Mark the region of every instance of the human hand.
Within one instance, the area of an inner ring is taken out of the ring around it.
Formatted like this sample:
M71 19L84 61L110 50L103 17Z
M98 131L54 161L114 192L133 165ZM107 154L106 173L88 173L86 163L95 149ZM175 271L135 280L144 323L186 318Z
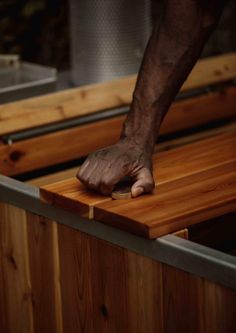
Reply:
M127 141L123 140L113 145L97 151L94 153L90 154L78 172L77 177L84 185L105 195L109 195L112 191L115 185L126 176L131 177L134 181L131 190L132 197L136 197L143 193L153 192L152 191L154 187L154 182L152 174L152 163L151 154L142 149L138 145Z

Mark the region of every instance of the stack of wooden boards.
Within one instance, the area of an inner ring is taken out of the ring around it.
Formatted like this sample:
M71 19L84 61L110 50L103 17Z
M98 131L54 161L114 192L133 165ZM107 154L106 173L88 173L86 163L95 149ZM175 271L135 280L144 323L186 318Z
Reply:
M74 178L41 187L41 198L49 203L77 213L81 216L92 218L96 220L148 238L153 238L180 230L194 224L235 211L236 207L236 131L214 136L210 138L172 150L154 155L154 176L157 182L153 194L144 195L138 198L125 200L115 200L87 190Z
M94 122L32 137L25 137L19 141L6 140L12 134L54 124L62 124L66 121L94 114L105 110L128 106L131 102L136 76L131 76L111 82L76 88L44 96L6 104L0 106L0 173L9 176L13 176L52 166L82 157L95 150L113 143L118 139L125 116L121 115L112 117ZM200 89L199 95L176 102L172 106L161 128L161 134L168 134L222 119L228 119L236 116L235 104L236 96L236 86L227 83L236 78L236 55L234 53L201 60L197 63L188 79L180 90L185 93L195 89ZM209 93L200 94L202 90ZM219 87L222 82L225 86ZM213 89L209 90L209 84ZM5 136L5 140L1 139Z

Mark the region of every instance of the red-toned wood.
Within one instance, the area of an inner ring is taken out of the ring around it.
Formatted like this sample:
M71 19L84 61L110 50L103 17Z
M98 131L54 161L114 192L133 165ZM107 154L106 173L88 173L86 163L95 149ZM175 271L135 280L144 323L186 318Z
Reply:
M157 181L157 185L153 193L133 199L116 201L85 189L75 178L42 187L40 191L42 199L50 203L86 216L149 238L153 238L185 228L190 225L224 214L231 212L236 208L236 133L233 132L219 135L166 152L154 155L154 175Z

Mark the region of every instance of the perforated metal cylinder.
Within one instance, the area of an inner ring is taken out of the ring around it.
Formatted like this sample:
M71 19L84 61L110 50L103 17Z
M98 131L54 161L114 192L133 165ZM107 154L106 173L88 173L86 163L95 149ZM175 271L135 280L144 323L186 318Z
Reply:
M151 23L150 0L70 0L70 7L71 37L71 49L72 79L74 84L78 85L109 80L113 78L130 74L137 72L150 34Z

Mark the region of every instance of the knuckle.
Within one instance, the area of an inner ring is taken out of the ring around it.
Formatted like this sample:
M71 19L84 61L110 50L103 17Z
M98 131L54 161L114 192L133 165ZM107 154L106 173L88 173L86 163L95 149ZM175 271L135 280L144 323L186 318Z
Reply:
M111 193L112 189L112 184L107 180L103 180L100 185L100 189L102 194L107 195Z

